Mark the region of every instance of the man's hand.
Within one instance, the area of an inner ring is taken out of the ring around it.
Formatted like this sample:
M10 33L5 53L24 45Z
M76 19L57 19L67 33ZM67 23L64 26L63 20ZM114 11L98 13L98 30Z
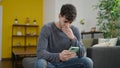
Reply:
M72 58L76 57L76 53L75 52L71 52L67 50L64 50L60 53L59 54L60 60L62 61L66 61Z
M75 37L72 30L68 24L67 24L63 26L62 25L62 30L71 40L75 39Z

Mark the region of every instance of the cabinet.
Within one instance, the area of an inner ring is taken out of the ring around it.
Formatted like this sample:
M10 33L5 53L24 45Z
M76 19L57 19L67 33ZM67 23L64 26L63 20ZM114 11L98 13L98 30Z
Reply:
M36 25L32 25L18 24L13 24L12 27L12 50L11 48L12 52L13 66L17 64L14 63L19 63L16 61L20 58L17 58L22 56L23 57L32 56L36 56L36 48L38 36L38 27L40 26Z
M82 39L85 39L88 38L86 39L91 38L95 39L99 38L103 38L104 37L104 33L102 32L94 31L96 32L82 32L81 35Z

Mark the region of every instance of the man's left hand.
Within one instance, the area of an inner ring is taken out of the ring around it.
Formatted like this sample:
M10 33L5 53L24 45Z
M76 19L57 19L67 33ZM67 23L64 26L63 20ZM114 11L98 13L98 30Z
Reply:
M71 40L75 39L75 37L72 30L69 26L66 25L62 27L62 30L70 39Z

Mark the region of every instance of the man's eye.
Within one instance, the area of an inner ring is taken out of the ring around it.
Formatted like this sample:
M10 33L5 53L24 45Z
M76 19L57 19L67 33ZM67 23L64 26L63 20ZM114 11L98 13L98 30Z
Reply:
M66 23L70 23L71 24L73 22L65 21L63 22Z
M64 21L66 23L69 21Z
M70 25L72 22L73 21L69 21Z

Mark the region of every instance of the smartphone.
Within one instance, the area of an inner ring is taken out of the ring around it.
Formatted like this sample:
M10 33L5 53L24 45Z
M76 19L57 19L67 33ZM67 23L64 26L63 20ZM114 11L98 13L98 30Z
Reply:
M73 46L69 48L69 51L72 52L78 52L79 48L80 47L73 47Z

